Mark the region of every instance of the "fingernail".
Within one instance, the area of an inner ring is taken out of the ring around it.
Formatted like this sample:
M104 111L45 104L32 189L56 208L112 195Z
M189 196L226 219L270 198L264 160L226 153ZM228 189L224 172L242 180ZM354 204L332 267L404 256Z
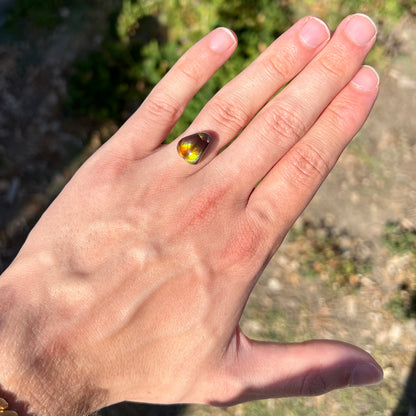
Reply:
M354 77L351 81L351 84L358 89L365 91L373 91L378 88L380 80L378 73L372 67L365 65L359 71Z
M303 27L300 32L300 37L305 45L311 48L316 48L325 41L329 39L330 35L330 32L326 24L321 20L312 16L306 23Z
M221 27L216 29L213 33L210 41L209 46L211 50L217 53L222 53L224 52L236 43L236 38L232 31L223 27Z
M359 46L364 46L374 39L377 33L377 28L374 22L367 16L363 14L356 14L351 16L345 28L345 32L352 42L353 42Z
M372 385L380 383L383 379L383 373L381 369L372 363L368 363L366 364L362 364L355 367L351 375L350 384L351 387L358 386L365 386Z

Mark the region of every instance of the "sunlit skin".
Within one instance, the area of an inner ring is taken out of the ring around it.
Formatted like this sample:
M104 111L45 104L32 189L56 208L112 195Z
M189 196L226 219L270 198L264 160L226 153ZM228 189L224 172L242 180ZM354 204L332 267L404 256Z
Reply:
M162 144L190 100L232 54L238 43L232 31L219 27L192 46L159 83L132 117L82 166L33 229L14 262L0 278L0 392L20 416L65 416L86 415L97 409L124 400L157 403L196 403L227 405L261 398L321 394L334 389L380 383L383 371L368 353L357 347L337 341L317 340L293 344L258 342L247 338L238 325L248 298L266 264L337 161L344 149L364 123L378 94L379 80L375 70L362 64L376 39L376 29L371 20L362 15L348 16L331 36L325 23L311 16L300 20L214 96L182 135L168 145ZM208 130L215 138L197 164L187 163L178 153L178 143L183 137Z

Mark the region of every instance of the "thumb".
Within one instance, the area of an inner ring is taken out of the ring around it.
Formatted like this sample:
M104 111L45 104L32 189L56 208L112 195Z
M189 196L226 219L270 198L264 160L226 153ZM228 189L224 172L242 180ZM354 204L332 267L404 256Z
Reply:
M335 341L319 340L296 344L276 344L252 341L244 336L238 329L224 357L223 367L218 374L219 382L215 384L219 390L212 397L220 397L216 405L234 404L245 401L279 397L319 395L335 389L351 386L360 386L380 383L384 375L382 369L370 355L361 349L352 345Z

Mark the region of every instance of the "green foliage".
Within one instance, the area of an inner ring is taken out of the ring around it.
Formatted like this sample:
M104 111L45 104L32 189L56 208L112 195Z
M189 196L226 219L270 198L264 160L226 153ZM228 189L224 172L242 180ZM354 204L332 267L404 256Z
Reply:
M302 2L294 1L293 5L297 15L314 14L326 20L332 28L335 28L345 16L355 13L365 13L372 17L375 21L380 23L390 29L404 13L412 7L411 3L416 0L325 0L303 0Z
M401 255L408 252L415 253L416 251L416 230L412 229L406 229L396 223L389 223L385 228L382 236L382 240L384 244L393 254L397 254Z
M269 416L278 414L288 416L319 416L319 411L318 409L307 405L307 400L294 398L289 399L291 400L266 400L249 402L244 407L243 416L249 416L253 415L260 416Z
M387 309L391 311L395 317L395 318L399 320L412 319L416 318L416 291L414 290L409 293L404 292L395 294L387 305Z
M94 120L100 122L110 119L117 120L124 115L127 109L132 108L132 103L137 98L138 92L135 85L138 82L134 72L134 59L131 51L127 51L115 42L107 42L102 51L91 53L88 58L78 63L76 67L76 72L72 78L69 91L70 95L70 100L67 104L74 114L88 116ZM127 68L123 72L120 67Z
M271 43L291 25L293 16L290 8L282 2L277 3L269 0L238 0L231 2L223 2L218 9L218 26L226 26L232 28L237 35L239 40L239 49L238 53L249 61L259 54L259 51Z
M205 85L188 106L181 119L170 135L172 139L187 128L206 102L227 82L251 62L265 46L270 43L291 24L289 9L285 6L278 6L274 1L268 0L255 1L249 0L229 3L218 0L211 1L205 0L148 0L144 1L124 0L117 17L111 26L101 49L77 64L69 87L70 97L66 107L74 114L84 116L100 123L110 119L120 124L141 102L145 96L187 49L204 35L217 26L231 26L239 36L239 47L234 57Z
M74 115L90 118L94 122L100 123L111 120L119 124L125 120L135 109L165 73L170 66L178 57L175 43L164 43L166 39L165 29L154 16L139 16L138 20L133 19L130 27L124 23L120 26L120 14L118 19L111 21L107 35L100 50L92 52L88 57L76 63L74 73L69 84L69 99L66 105L67 110Z
M409 277L406 281L402 282L399 287L397 292L393 295L388 305L388 307L398 319L405 319L416 318L416 229L407 229L396 223L389 223L385 228L382 237L382 242L389 250L393 254L397 256L408 256L410 262L409 264L413 271L413 279Z
M416 0L283 0L236 0L232 1L212 0L122 0L121 9L117 10L116 17L111 23L101 49L77 64L70 86L70 97L67 107L73 114L81 115L99 123L111 120L119 124L124 121L185 51L204 35L217 26L232 27L239 39L239 45L234 55L212 78L187 107L183 116L170 135L171 140L186 129L204 105L225 83L236 75L296 20L307 14L317 15L325 19L334 28L348 13L361 12L368 13L386 29L392 26ZM385 62L385 52L381 45L374 49L370 63ZM48 0L44 3L55 13L64 0ZM17 0L23 5L21 10L30 10L35 7L30 0ZM47 6L41 6L35 13L41 13Z

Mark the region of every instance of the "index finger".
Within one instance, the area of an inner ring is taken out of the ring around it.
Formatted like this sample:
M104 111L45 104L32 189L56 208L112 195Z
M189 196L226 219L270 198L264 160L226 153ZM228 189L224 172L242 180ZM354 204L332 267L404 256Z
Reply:
M237 43L237 38L231 30L222 27L214 30L190 48L177 62L159 83L155 87L143 103L119 130L115 138L117 142L117 151L121 151L126 158L134 160L143 157L160 145L181 116L186 106L191 99L208 80L224 63L235 50Z

